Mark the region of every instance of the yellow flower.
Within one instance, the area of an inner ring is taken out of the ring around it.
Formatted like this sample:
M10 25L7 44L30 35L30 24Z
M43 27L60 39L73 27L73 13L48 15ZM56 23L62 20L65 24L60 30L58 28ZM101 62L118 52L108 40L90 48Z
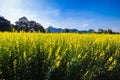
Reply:
M56 63L56 67L59 67L60 63L60 61L57 61Z
M26 60L27 54L26 56L26 51L24 51L23 56L24 60Z
M17 62L16 58L13 62L14 73L16 73Z
M113 59L113 57L110 57L108 60L110 63Z

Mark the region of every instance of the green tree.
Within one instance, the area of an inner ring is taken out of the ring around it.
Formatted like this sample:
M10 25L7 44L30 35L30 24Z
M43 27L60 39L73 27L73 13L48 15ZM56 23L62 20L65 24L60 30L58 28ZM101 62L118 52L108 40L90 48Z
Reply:
M65 28L65 32L68 33L69 31L69 29L67 28Z
M41 31L39 32L45 32L45 31L44 27L40 24L34 21L29 21L28 27L30 32L31 30L35 32Z
M95 30L93 29L89 29L88 32L91 33L95 33Z
M98 29L98 33L107 33L107 30L102 29Z
M0 31L10 31L10 21L9 21L3 17L0 16Z
M24 31L28 32L29 31L34 32L32 31L37 32L45 32L45 30L43 26L35 21L30 21L25 17L21 17L23 18L19 18L19 20L15 22L16 24L16 29L19 31L23 30Z
M112 32L113 34L112 29L108 29L107 33L108 32L110 34L112 34Z
M15 22L17 27L18 32L19 31L23 31L22 30L24 31L28 31L28 26L29 22L27 18L25 17L21 17L23 18L19 18L19 20Z

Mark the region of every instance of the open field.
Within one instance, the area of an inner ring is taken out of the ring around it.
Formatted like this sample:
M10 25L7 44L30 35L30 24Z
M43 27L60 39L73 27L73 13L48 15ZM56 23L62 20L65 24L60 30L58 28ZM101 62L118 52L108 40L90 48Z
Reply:
M5 33L0 33L0 80L4 80L2 79L9 80L120 80L120 35L100 34L90 34L64 33L15 33L11 33L3 32Z

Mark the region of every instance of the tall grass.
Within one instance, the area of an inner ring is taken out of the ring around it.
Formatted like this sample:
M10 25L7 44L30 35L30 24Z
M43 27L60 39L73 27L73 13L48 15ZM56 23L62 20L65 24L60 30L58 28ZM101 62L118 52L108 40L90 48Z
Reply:
M53 34L49 33L11 33L3 32L5 33L0 33L0 80L4 80L2 79L9 80L120 80L120 35L99 34L89 34L61 33L62 34L57 33Z

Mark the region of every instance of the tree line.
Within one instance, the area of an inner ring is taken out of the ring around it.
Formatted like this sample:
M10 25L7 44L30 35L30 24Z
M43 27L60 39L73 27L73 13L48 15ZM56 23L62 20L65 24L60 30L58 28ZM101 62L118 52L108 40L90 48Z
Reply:
M45 30L43 26L39 23L37 23L37 22L32 20L30 21L25 17L18 18L20 19L14 23L16 24L11 24L10 21L1 16L0 17L0 31L3 31L1 32L6 31L10 31L8 32L16 31L21 32L19 31L32 32L41 32L46 33L44 32L49 33L53 32L49 30L51 29L49 29ZM95 29L90 29L87 31L77 31L73 29L74 30L71 30L67 28L65 28L65 32L68 33L72 32L83 33L97 33L101 34L99 33L110 34L119 34L119 32L113 32L112 29L105 30L103 29L98 29L98 31L93 30Z
M43 26L35 21L30 21L25 17L18 18L20 19L14 23L16 24L11 24L10 21L9 21L3 17L0 16L0 31L11 31L9 32L14 31L16 31L21 32L19 31L32 32L45 32L45 30Z

